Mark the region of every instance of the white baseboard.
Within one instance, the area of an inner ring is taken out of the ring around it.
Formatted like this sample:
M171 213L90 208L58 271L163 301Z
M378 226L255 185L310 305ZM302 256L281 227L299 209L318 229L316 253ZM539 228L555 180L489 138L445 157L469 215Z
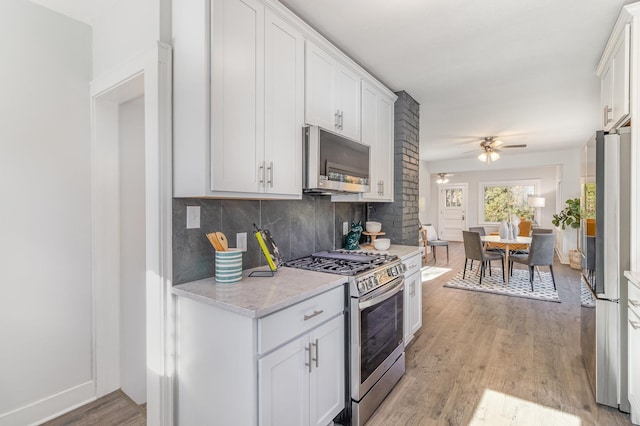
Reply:
M558 258L562 264L570 264L568 256L563 256L563 253L560 252L557 247L556 247L555 251Z
M87 382L42 399L14 410L4 413L0 413L0 426L36 425L52 419L90 402L96 400L95 391L95 382L92 380Z

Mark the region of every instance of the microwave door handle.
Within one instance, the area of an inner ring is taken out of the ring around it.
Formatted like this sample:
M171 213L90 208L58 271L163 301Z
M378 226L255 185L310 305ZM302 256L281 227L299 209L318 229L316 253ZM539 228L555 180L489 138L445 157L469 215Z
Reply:
M360 309L364 309L368 307L372 306L389 299L404 289L404 277L391 289L385 291L381 294L370 295L369 297L365 297L360 301L358 305Z

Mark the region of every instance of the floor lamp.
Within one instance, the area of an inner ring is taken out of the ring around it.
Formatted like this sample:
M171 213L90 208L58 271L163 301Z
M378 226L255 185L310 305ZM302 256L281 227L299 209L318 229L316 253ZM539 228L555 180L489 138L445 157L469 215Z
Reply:
M528 197L528 205L531 207L535 208L537 213L537 209L540 208L545 207L545 198L543 197L538 197L530 196L532 197ZM535 217L535 213L534 212L533 224L538 224Z

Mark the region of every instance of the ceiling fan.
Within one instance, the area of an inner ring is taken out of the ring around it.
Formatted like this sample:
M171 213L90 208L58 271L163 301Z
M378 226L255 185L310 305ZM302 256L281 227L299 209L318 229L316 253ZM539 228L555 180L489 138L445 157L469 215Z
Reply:
M501 149L510 148L524 148L528 145L524 144L520 144L504 145L501 141L497 140L495 136L488 136L483 138L482 142L480 144L480 153L478 157L479 160L488 164L493 161L499 160L500 156ZM500 146L500 149L496 148Z
M439 178L436 180L437 184L444 184L449 182L448 176L453 176L453 174L449 173L438 173Z

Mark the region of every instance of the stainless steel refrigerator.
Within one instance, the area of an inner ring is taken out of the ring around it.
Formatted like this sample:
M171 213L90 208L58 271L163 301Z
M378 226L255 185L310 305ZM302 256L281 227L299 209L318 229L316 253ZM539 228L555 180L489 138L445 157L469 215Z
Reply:
M586 145L582 171L582 207L585 214L582 220L580 246L583 257L582 268L584 282L581 313L581 343L584 362L596 402L629 412L627 365L627 289L623 272L630 269L630 128L624 128L615 133L597 132L595 140ZM588 211L595 206L595 215ZM595 237L593 222L595 218Z

